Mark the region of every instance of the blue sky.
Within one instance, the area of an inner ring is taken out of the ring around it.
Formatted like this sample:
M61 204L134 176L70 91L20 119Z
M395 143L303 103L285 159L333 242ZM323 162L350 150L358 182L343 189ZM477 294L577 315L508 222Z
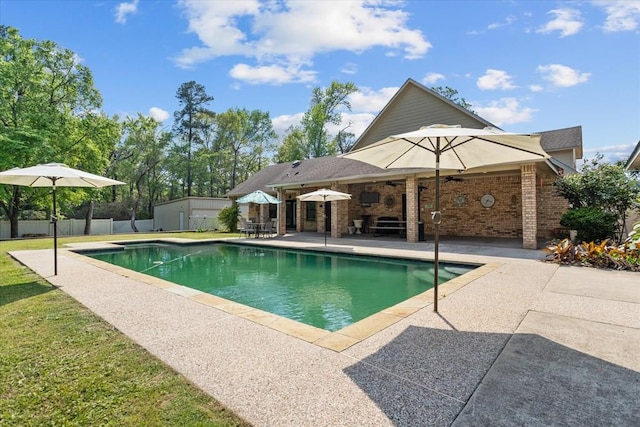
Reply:
M600 151L609 160L626 159L640 137L640 0L604 1L354 1L278 1L134 0L128 2L79 0L0 0L0 23L18 28L22 37L53 41L75 52L92 73L104 100L103 109L108 115L152 115L170 127L173 112L179 108L175 94L181 84L195 79L216 99L209 106L218 113L234 107L269 111L278 132L298 123L308 104L313 87L326 87L332 80L355 83L361 91L351 97L352 113L344 112L343 123L352 123L351 131L359 135L408 77L430 86L448 86L457 89L479 115L507 131L532 132L582 125L585 159Z

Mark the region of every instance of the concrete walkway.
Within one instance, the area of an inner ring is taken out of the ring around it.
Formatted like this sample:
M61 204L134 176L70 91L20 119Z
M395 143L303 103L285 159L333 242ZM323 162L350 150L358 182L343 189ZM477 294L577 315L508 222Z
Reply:
M59 251L58 276L53 276L52 251L21 251L10 254L96 313L246 420L257 426L532 426L569 425L592 426L640 426L637 400L640 390L640 274L555 265L541 262L542 252L459 242L442 242L441 260L490 263L496 268L460 287L440 289L439 313L434 313L430 304L342 351L333 351L251 320L194 300L188 291L152 286L85 262L83 258ZM329 239L328 251L379 254L423 258L433 257L433 245L384 240L344 239ZM260 241L249 239L251 243L324 250L322 235L299 235Z

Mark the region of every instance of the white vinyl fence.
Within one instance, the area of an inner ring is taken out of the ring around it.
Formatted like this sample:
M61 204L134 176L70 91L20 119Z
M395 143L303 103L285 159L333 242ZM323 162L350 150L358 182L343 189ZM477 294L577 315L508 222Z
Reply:
M128 233L133 233L130 221L114 221L111 219L93 219L91 222L91 235L102 235ZM18 222L18 237L28 237L53 236L53 223L47 220L24 220ZM57 233L59 237L70 236L79 236L84 234L85 220L75 219L65 219L57 222ZM11 239L10 221L0 221L0 239ZM147 232L153 230L153 219L148 220L140 220L136 221L136 226L140 232Z

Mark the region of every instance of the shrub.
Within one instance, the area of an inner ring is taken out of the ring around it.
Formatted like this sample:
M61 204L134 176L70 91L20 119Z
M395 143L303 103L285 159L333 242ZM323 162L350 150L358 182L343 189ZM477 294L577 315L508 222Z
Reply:
M227 231L233 232L237 232L237 225L238 219L240 215L240 209L238 205L236 205L223 208L218 215L218 219L222 225L226 228Z
M579 207L570 209L561 216L560 223L561 225L571 230L576 230L578 239L582 241L589 241L600 242L605 240L614 236L617 226L617 219L615 215L607 212L599 208L591 207Z
M640 271L640 248L628 242L618 246L609 244L607 239L599 243L592 242L588 243L574 244L567 239L557 242L546 247L547 257L547 261L561 264L578 265L603 268L609 268L619 270Z

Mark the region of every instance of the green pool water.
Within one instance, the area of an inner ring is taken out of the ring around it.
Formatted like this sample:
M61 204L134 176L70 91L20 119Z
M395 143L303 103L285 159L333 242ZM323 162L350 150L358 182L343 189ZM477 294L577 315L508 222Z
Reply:
M166 280L333 332L427 290L433 287L433 263L366 256L341 255L225 243L194 245L176 245L160 243L126 245L124 249L83 253L88 256L119 266ZM469 270L475 266L440 264L440 284Z

